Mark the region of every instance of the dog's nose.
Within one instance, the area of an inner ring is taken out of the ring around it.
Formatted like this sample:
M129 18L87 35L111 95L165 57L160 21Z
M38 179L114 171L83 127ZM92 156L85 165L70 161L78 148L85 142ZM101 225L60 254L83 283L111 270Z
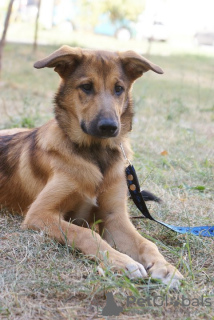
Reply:
M98 128L100 135L107 137L113 137L117 135L118 128L118 124L115 120L109 119L101 119L98 123Z

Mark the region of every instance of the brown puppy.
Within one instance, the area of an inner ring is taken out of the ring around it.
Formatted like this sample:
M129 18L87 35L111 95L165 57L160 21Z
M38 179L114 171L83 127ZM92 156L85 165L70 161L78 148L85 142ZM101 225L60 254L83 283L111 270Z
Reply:
M147 272L154 278L158 278L172 286L176 286L182 277L178 270L168 263L159 252L155 244L143 238L136 230L129 219L126 206L127 190L124 169L125 165L124 160L120 147L121 142L127 155L131 156L126 134L131 130L133 113L131 98L131 89L133 82L145 72L151 70L157 73L163 73L161 69L141 56L131 51L114 53L114 52L84 50L64 46L43 60L36 62L34 66L39 69L46 67L53 68L61 76L61 83L55 98L55 118L39 128L31 130L21 130L17 133L5 131L1 131L0 142L0 203L5 206L24 215L23 228L28 228L45 231L53 238L62 243L66 241L70 245L80 249L84 254L99 258L101 262L107 259L115 267L126 270L131 278L147 276ZM91 226L97 219L102 221L99 225L99 233L87 227L85 221Z

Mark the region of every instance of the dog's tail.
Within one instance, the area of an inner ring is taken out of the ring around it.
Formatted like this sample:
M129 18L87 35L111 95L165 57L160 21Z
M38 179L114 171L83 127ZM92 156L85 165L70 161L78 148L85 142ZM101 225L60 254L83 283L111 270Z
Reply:
M154 201L160 203L162 202L162 200L152 193L148 191L144 190L142 190L141 193L143 197L144 201Z

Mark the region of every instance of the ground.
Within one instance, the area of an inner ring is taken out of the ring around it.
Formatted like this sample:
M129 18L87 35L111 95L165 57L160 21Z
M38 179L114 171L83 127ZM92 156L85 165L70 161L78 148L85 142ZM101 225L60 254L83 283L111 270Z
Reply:
M40 320L83 319L98 319L106 302L105 295L107 291L113 292L116 303L124 308L118 319L214 319L214 275L213 249L214 239L187 235L179 235L153 222L143 219L132 219L141 235L154 241L168 260L179 268L185 278L179 290L174 291L151 279L131 282L123 275L113 273L109 267L104 277L99 275L96 264L88 260L79 252L73 251L71 247L63 246L48 238L42 233L20 230L21 218L3 209L0 215L0 319ZM214 166L214 103L213 92L214 86L213 57L194 55L150 55L149 59L163 68L165 75L158 75L151 72L146 74L135 83L133 91L135 110L133 130L130 136L134 152L133 163L137 171L143 189L150 190L163 199L163 203L148 205L152 215L162 221L177 225L213 225L214 217L214 188L213 184ZM31 45L9 44L5 48L2 78L0 82L0 128L37 126L46 122L52 115L52 102L55 90L58 84L58 75L49 69L35 70L32 66L34 62L57 48L53 46L40 46L37 52L33 54ZM130 201L129 206L131 216L141 215ZM135 302L128 306L127 299Z

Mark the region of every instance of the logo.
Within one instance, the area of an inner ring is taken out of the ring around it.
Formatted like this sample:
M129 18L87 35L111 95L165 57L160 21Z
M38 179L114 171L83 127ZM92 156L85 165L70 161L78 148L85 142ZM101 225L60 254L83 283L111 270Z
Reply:
M114 299L113 294L112 292L107 292L106 295L107 301L106 299L106 304L101 313L101 315L106 316L118 316L123 310L124 309L120 306L117 306L117 305Z
M206 297L202 296L198 298L191 297L191 298L187 297L183 295L175 297L172 297L155 295L153 296L149 296L145 298L139 298L137 299L133 296L127 296L126 303L126 304L128 308L136 306L139 307L145 307L149 306L160 307L165 306L165 307L170 306L179 307L177 306L188 307L192 307L190 306L197 307L203 306L207 307L211 306L211 298Z
M210 307L212 304L211 298L203 296L197 298L191 297L187 297L179 294L173 297L165 295L163 296L159 295L149 296L142 298L136 298L133 296L126 296L126 307L133 309L137 308L139 311L139 307L143 307L142 308L150 306L151 307L160 307L164 306L185 307L187 308L192 307L198 307L202 306L206 307ZM114 299L113 292L106 292L106 304L102 311L98 311L98 306L97 308L98 314L98 318L104 316L119 316L122 311L123 311L123 307L117 305Z

